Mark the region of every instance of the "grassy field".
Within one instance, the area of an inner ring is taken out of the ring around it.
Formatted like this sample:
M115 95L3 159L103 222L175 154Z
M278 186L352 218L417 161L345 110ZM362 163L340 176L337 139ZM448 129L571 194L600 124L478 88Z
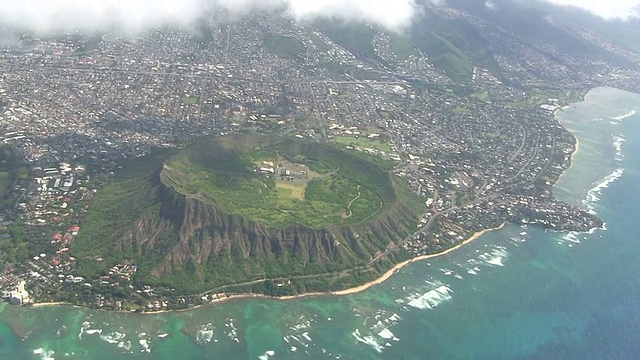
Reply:
M317 67L320 68L327 70L330 73L338 75L344 75L347 68L348 67L337 62L322 62L324 63L319 63Z
M180 101L184 104L187 105L194 105L198 103L199 101L199 97L195 96L183 96Z
M469 96L483 102L488 103L492 102L491 101L491 97L488 91L487 90L483 90L475 92Z
M386 141L382 141L373 139L366 137L343 137L339 136L333 139L336 143L344 145L351 145L360 148L368 148L386 152L391 154L392 150L390 143Z
M276 35L267 36L264 40L264 46L269 52L282 58L289 59L294 59L301 55L303 55L305 51L304 43L295 38L287 36Z
M453 112L459 114L473 114L473 111L470 109L464 106L453 106L452 109Z
M248 154L248 156L251 162L257 165L262 165L263 161L269 162L273 162L274 164L277 160L277 154L275 151L271 150L256 150Z
M532 108L544 103L547 103L550 98L558 99L560 104L567 104L580 100L579 96L570 91L565 91L544 83L537 83L535 84L530 84L531 88L528 90L526 99L512 102L503 102L504 106L512 108Z
M272 227L285 228L299 223L309 227L316 228L354 223L370 217L382 207L384 201L376 192L376 188L368 183L371 176L379 176L391 186L388 175L371 163L371 169L378 169L378 174L360 174L348 163L343 163L338 159L323 158L324 154L308 153L304 150L279 148L275 147L257 148L246 153L235 151L225 152L224 150L183 152L171 158L163 171L163 181L181 193L196 197L206 202L220 206L229 213L241 215ZM264 161L283 164L294 173L304 169L307 177L293 180L284 180L273 174L262 174L253 170ZM347 158L355 163L364 161L351 157Z
M391 112L384 110L377 110L378 113L381 118L385 120L390 119L394 116L393 115Z
M415 55L418 53L413 46L410 38L394 33L390 33L390 44L391 48L399 60L404 60L408 59L411 55Z
M287 195L289 199L301 200L305 200L305 194L307 183L302 181L294 182L277 180L276 183L276 188L280 191Z

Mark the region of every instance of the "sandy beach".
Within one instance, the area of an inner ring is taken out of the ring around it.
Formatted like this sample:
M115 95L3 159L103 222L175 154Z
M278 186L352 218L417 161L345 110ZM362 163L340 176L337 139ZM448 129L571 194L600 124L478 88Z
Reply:
M571 155L571 159L573 163L573 160L574 156L578 153L580 145L579 139L578 138L574 136L574 137L576 141L575 148Z
M32 304L32 307L42 307L53 306L68 305L68 304L61 302L44 302L42 303L36 303Z
M476 233L462 243L458 245L436 254L424 255L413 258L397 264L379 278L368 283L353 288L331 292L334 295L345 295L357 293L365 290L371 287L382 283L391 277L395 273L402 268L417 261L443 256L455 251L477 239L486 233L495 230L501 229L506 224L504 223L497 228L486 229Z
M486 233L503 228L505 223L496 228L486 229L475 233L469 238L460 244L439 253L419 256L397 264L392 268L386 272L380 277L370 282L352 288L336 291L318 292L287 296L276 297L259 294L243 294L231 295L227 297L214 300L212 304L225 302L232 299L245 298L267 298L281 300L290 300L308 297L325 296L332 295L337 296L348 295L358 293L380 284L392 277L395 273L404 267L417 261L443 256L455 251L477 239Z
M439 253L419 256L397 264L378 278L370 282L352 288L336 291L318 292L287 296L275 297L262 294L233 294L216 299L206 304L199 305L185 309L175 310L147 311L138 314L149 314L147 315L189 311L208 305L220 304L235 299L260 298L265 298L285 301L290 300L308 297L327 296L337 296L348 295L358 293L380 284L392 277L395 273L404 267L417 261L444 256L465 246L477 239L488 232L500 229L505 226L506 222L496 228L486 229L475 233L462 243ZM74 305L62 302L47 302L43 303L38 303L31 305L34 307L59 306L74 306ZM132 311L120 311L130 313Z
M569 109L573 107L570 105L566 105L553 111L553 116L556 117L559 112L568 110Z
M571 163L572 164L574 160L575 155L579 152L580 147L580 143L578 138L572 133L572 135L575 140L575 147L570 157ZM562 121L559 120L561 120L558 116L558 112L561 110L556 110L556 112L554 112L554 116L558 121L562 126ZM566 172L565 170L556 181L556 183L565 176ZM561 108L562 112L563 111L567 109L572 108L572 106L568 105ZM586 98L586 94L584 98L585 100Z

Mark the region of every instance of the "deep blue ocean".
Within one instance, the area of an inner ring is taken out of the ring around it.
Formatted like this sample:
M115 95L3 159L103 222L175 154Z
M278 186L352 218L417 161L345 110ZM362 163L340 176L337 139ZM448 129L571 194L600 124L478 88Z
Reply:
M640 359L640 160L640 96L606 87L591 90L585 100L558 114L561 121L581 142L571 168L562 177L554 189L557 196L595 212L606 221L606 229L589 233L556 233L533 227L510 226L487 234L465 247L448 255L411 264L383 284L354 295L308 298L286 301L263 299L244 299L179 313L152 315L119 314L67 307L23 308L0 305L0 359L366 359Z

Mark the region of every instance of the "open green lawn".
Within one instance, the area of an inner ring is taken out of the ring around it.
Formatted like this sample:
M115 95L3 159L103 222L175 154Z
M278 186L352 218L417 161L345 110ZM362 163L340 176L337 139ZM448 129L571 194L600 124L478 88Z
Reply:
M280 194L282 191L282 195L290 199L302 200L301 201L305 200L305 195L307 184L307 182L303 181L292 182L290 181L276 181L276 187Z
M195 96L185 96L181 98L181 102L186 105L194 105L198 103L199 101L199 97Z
M253 151L249 154L248 155L251 162L255 164L256 163L262 164L263 161L276 163L277 159L277 154L275 151L271 150L255 150L257 151Z
M464 106L455 106L451 108L454 113L463 114L473 114L473 111L470 109Z
M471 97L483 102L490 103L491 101L491 97L488 91L486 90L480 90L482 91L473 92L475 93L471 94Z
M276 187L277 195L277 201L278 205L282 210L289 209L290 209L295 206L295 202L293 197L292 194L292 189L280 187Z
M580 99L575 94L570 91L561 90L550 86L544 83L536 83L527 92L527 96L524 100L513 102L506 102L502 103L507 107L514 108L532 108L544 103L547 103L550 98L558 99L560 104L568 104L576 101Z
M278 35L269 35L264 40L264 46L266 50L282 58L289 59L294 59L301 55L305 53L305 48L304 43L294 37Z
M384 110L377 110L378 113L381 118L385 120L387 119L391 119L393 115L391 112Z
M334 139L336 143L344 145L351 145L362 149L367 148L383 151L387 153L391 153L392 149L390 143L386 141L375 140L367 137L343 137L339 136Z

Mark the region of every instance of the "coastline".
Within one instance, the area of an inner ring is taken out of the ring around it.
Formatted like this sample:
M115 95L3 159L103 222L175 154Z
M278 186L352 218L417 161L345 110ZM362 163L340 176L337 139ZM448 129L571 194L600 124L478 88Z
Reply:
M366 290L374 286L381 284L390 278L401 269L415 262L443 256L453 252L465 246L489 232L501 229L506 225L506 221L499 226L495 228L484 229L475 233L470 237L461 243L438 253L418 256L407 260L397 264L378 278L364 284L351 288L336 291L316 292L285 296L270 296L262 294L234 294L214 300L206 304L199 305L186 309L153 311L139 313L141 314L150 315L194 310L205 306L218 304L237 299L245 299L254 298L269 299L285 301L311 297L352 295Z
M457 245L438 253L418 256L404 261L395 265L390 269L379 277L371 281L361 285L346 289L334 291L314 292L284 296L270 296L262 294L254 294L250 293L242 294L230 294L226 296L218 298L207 303L183 309L170 310L148 311L139 312L138 314L148 315L174 313L194 310L205 306L209 306L219 304L236 299L248 299L252 298L269 299L286 301L310 297L331 296L341 296L355 294L366 290L372 287L383 283L390 278L401 269L415 262L447 255L467 245L487 233L496 230L503 228L506 224L506 222L495 228L490 228L479 231L471 235L468 239ZM44 302L31 304L30 307L70 306L85 309L90 309L80 306L63 302ZM574 133L571 133L575 140L575 147L570 156L571 160L569 168L573 162L575 156L579 153L580 147L580 141ZM566 105L552 113L554 118L564 127L558 114L574 107L571 105ZM129 310L114 310L94 309L92 310L112 311L123 313L137 313ZM557 180L556 183L567 173L568 167L560 176ZM589 92L583 95L583 101L587 101Z
M633 202L623 202L630 189L612 187L603 191L597 205L602 209L626 209L631 226L623 226L627 220L616 216L609 227L614 231L598 231L595 235L576 234L581 244L566 240L566 231L548 231L539 226L510 224L444 256L409 264L384 282L359 294L336 297L325 295L290 301L256 298L209 305L194 309L146 313L142 316L128 315L121 311L50 307L35 309L16 309L7 302L1 325L7 326L2 338L7 358L28 358L63 357L63 351L96 358L109 354L115 358L247 357L265 359L335 356L407 357L465 357L474 352L497 358L503 356L526 357L537 351L543 355L555 341L554 356L571 358L594 350L594 343L615 358L634 353L634 339L626 329L634 315L634 289L640 289L640 283L624 280L634 266L634 236L616 239L616 233L633 234ZM557 192L564 194L576 178L588 180L607 158L592 154L597 144L576 126L581 143L570 150L571 136L564 135L567 162L577 153ZM586 319L603 320L613 333L601 343ZM625 163L636 161L632 156L633 137L621 132L627 138ZM397 264L387 263L386 270L369 273L369 281L380 277ZM572 326L571 335L558 337L557 326ZM570 113L558 115L577 123L582 117ZM468 230L456 245L462 243L477 232ZM487 262L502 257L503 267ZM127 346L131 340L131 350L125 350L116 340ZM478 274L465 273L477 265ZM603 136L602 146L609 146L608 137ZM448 333L461 335L452 342ZM398 340L386 339L390 331ZM576 297L584 306L576 308ZM552 313L541 314L541 306ZM149 347L149 354L139 340ZM590 266L570 266L582 263ZM612 343L613 338L623 340Z
M580 146L580 142L578 138L574 135L573 135L576 141L574 150L572 153L570 157L571 158L571 162L572 164L575 156L579 151Z
M155 314L186 311L196 309L211 304L216 304L225 302L232 299L255 298L264 298L280 300L284 301L308 297L325 296L339 296L355 294L366 290L374 286L381 284L390 278L401 269L415 262L438 257L446 255L463 247L489 232L503 228L506 224L506 221L497 227L485 229L475 233L470 237L461 243L438 253L418 256L404 261L395 265L381 276L367 283L351 288L335 291L307 293L295 295L277 297L260 294L235 294L222 298L214 300L209 303L196 306L188 309L172 310L166 310L150 312L145 312L142 314ZM575 141L575 146L573 151L570 156L571 160L569 167L571 167L575 156L579 153L580 147L580 142L577 136L573 133L571 133ZM554 118L564 127L558 114L574 107L570 104L557 109L553 114ZM583 95L583 101L587 101L588 92ZM560 176L558 180L567 173L566 169Z
M68 306L73 305L68 303L62 302L43 302L41 303L37 303L31 304L31 307L41 307L60 306Z
M575 140L576 141L574 150L571 155L571 164L573 161L574 156L578 153L580 145L580 142L578 138L575 134L571 132L562 124L561 119L558 115L559 112L563 112L574 107L571 105L566 105L553 112L553 114L554 118L568 131L569 131ZM582 102L586 101L587 96L588 92L582 96ZM564 173L560 176L564 175Z
M233 294L220 298L214 300L208 303L195 306L184 309L152 311L148 311L137 313L144 315L154 315L181 312L190 311L206 306L219 304L236 299L245 299L254 298L271 299L285 301L310 297L329 296L341 296L359 293L377 285L381 284L390 278L401 269L415 262L447 255L469 244L489 232L501 229L506 225L506 221L497 227L485 229L477 232L461 243L438 253L418 256L404 261L395 265L381 276L367 283L351 288L336 291L316 292L285 296L270 296L262 294ZM35 303L30 306L33 307L71 306L83 308L73 304L61 302L44 302L42 303ZM136 313L132 311L116 310L116 312L125 313Z
M394 274L399 270L406 266L418 261L444 256L465 246L487 233L496 230L503 228L506 224L506 222L495 228L485 229L475 233L470 237L468 239L457 245L439 253L419 256L397 264L377 279L356 287L332 292L330 294L339 296L353 294L361 292L373 286L378 285L389 279Z
M553 112L553 116L563 128L571 133L576 142L575 147L571 155L571 161L570 166L573 161L574 156L578 153L580 145L580 142L576 135L568 130L562 123L561 121L561 117L558 116L558 114L572 108L574 106L570 105L566 105L558 109ZM588 93L583 96L583 100L581 101L585 101ZM566 171L562 173L560 177L562 177Z
M565 175L574 162L574 158L578 153L580 149L580 142L577 136L572 132L563 124L562 119L558 114L574 107L571 105L566 105L559 109L555 110L553 114L554 119L567 131L571 134L575 141L574 149L570 156L569 167L562 172L559 177L555 180L554 186L558 184L559 182ZM582 98L583 98L582 102L586 101L588 94L589 93L585 93Z
M240 294L231 294L218 298L206 303L183 309L150 311L137 312L128 310L118 310L92 309L90 310L111 311L121 313L134 313L148 315L161 314L190 311L206 306L214 305L237 299L247 299L254 298L280 300L285 301L310 297L331 296L341 296L354 294L362 292L372 287L383 283L390 278L401 269L415 262L447 255L467 245L488 232L501 229L506 225L506 222L495 228L490 228L479 231L473 234L467 239L461 243L438 253L418 256L404 261L395 265L390 269L379 277L371 281L361 285L346 289L334 291L314 292L283 296L272 296L261 294L250 293ZM556 184L567 172L573 162L575 156L579 153L580 147L580 142L576 135L565 127L562 123L559 113L572 108L574 103L557 108L553 113L553 117L568 131L569 131L575 140L575 146L573 151L570 156L571 161L569 167L563 171L556 181ZM64 302L44 302L30 304L29 307L71 306L76 308L89 310L90 308ZM581 102L587 101L590 91L583 95Z

